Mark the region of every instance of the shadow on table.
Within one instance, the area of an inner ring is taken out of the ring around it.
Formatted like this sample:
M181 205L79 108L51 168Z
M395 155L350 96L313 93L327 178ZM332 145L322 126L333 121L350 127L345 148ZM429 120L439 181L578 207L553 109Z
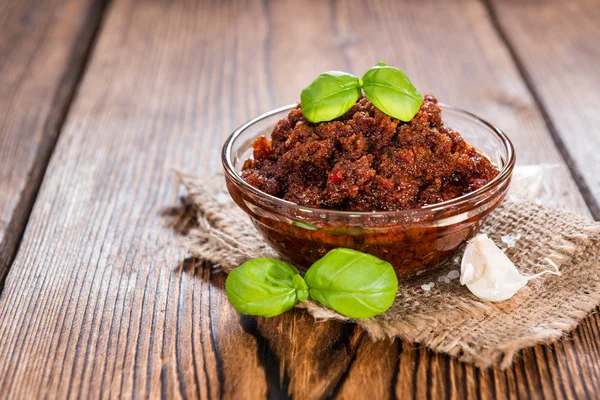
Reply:
M267 318L240 315L229 304L224 291L226 275L207 262L194 257L188 257L173 269L173 273L181 279L183 274L192 279L198 279L196 286L202 293L192 296L200 303L191 306L209 310L200 319L201 328L210 327L210 332L220 364L221 378L227 380L229 374L239 375L244 368L255 368L249 360L240 359L242 354L247 353L249 340L255 356L264 371L264 376L260 371L246 372L252 375L262 375L266 380L266 386L271 397L284 398L291 394L304 398L321 398L339 393L356 359L359 346L371 351L373 346L380 348L382 359L378 354L376 364L389 363L390 380L398 352L399 342L373 344L358 325L331 321L318 322L304 310L293 309L277 317ZM194 206L183 196L178 205L164 209L160 215L167 220L168 227L179 237L184 236L197 225ZM245 352L241 348L237 357L235 349L239 346L246 346Z

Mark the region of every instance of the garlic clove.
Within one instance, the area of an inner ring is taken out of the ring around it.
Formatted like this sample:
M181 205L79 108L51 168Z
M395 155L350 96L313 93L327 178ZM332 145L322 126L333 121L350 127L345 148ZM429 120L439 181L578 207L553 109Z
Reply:
M557 271L547 270L537 274L529 276L522 275L504 252L485 234L480 234L469 241L464 253L461 265L461 284L465 285L474 295L484 300L495 302L502 301L510 298L530 280L546 273L561 274Z
M464 263L461 267L461 271L460 282L463 286L464 285L468 282L474 281L474 268L473 264L469 262L470 263Z

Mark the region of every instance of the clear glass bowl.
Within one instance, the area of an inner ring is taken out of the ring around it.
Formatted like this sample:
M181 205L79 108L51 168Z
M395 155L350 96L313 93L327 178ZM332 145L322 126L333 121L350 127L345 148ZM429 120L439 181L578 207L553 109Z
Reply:
M237 129L227 140L223 147L222 158L228 191L238 206L248 214L257 229L271 246L285 259L303 271L333 248L346 247L372 254L389 262L394 266L399 279L405 279L413 276L419 271L431 271L450 257L470 238L480 229L487 217L503 200L508 190L515 161L514 148L507 136L498 128L470 113L451 106L441 104L444 123L462 134L463 138L494 162L500 169L499 175L483 187L471 193L448 201L411 210L376 212L350 212L304 207L264 193L243 181L239 174L245 160L252 157L252 144L259 135L270 137L272 130L278 121L284 117L295 104L271 111L252 120Z

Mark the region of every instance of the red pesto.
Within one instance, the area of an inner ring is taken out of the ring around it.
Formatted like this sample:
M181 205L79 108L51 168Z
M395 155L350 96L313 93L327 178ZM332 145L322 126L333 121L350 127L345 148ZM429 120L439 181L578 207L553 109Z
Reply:
M277 123L271 138L259 137L253 145L254 159L246 160L242 169L242 177L248 185L242 185L231 174L226 174L227 187L233 199L248 215L265 240L287 261L304 271L333 248L350 248L374 255L392 264L399 279L406 279L433 269L455 255L456 251L481 228L489 215L503 200L508 190L514 157L510 157L512 147L507 139L504 144L503 176L491 161L465 142L459 134L442 123L441 108L433 96L425 96L423 105L411 122L402 122L389 117L377 110L367 99L361 98L348 113L335 121L312 124L304 119L298 105ZM500 132L478 123L476 118L450 107L445 111L459 117L455 122L466 129L471 127L479 138L494 138ZM462 201L436 208L417 208L472 192L489 182L477 195L473 194ZM292 203L283 204L250 191L249 185ZM293 203L318 207L323 212L312 212ZM338 210L376 211L361 214L336 212ZM246 135L254 135L260 128L249 129Z
M459 197L480 188L498 175L498 169L492 162L463 140L459 133L443 125L441 110L435 97L427 94L419 111L411 121L403 122L388 116L380 111L364 96L343 116L333 121L312 124L303 117L300 106L290 111L287 117L279 121L272 133L271 140L260 136L253 144L254 158L245 162L241 176L246 182L264 192L303 206L350 211L380 211L413 209Z

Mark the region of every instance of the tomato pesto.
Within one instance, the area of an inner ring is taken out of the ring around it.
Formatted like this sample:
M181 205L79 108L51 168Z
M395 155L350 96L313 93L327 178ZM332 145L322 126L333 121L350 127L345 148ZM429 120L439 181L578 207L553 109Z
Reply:
M348 211L380 211L413 209L459 197L478 189L498 175L499 171L493 163L465 141L458 132L444 125L437 98L426 94L414 118L405 122L385 114L363 95L343 115L331 121L312 123L305 118L300 105L290 111L287 117L279 121L272 132L271 139L261 136L253 144L253 159L246 160L242 169L242 178L249 184L266 193L303 206Z
M452 257L459 248L480 229L489 215L504 199L508 190L514 157L511 143L500 130L463 111L440 105L435 97L421 94L402 70L378 62L360 77L345 72L329 71L321 74L302 90L299 105L265 115L233 134L224 149L225 179L232 198L250 217L263 238L286 260L303 272L336 248L352 249L372 255L391 264L398 278L403 279L431 270ZM468 130L480 143L486 143L502 163L503 174L489 158L470 145L453 128ZM241 181L235 176L240 152L245 152L252 142L253 156L241 165ZM437 207L422 208L456 198L465 200ZM329 258L326 266L346 271L341 264L332 265ZM268 195L287 200L287 204L269 199ZM268 134L264 130L265 122L274 126ZM455 121L446 126L442 117ZM317 208L320 212L312 212L306 207ZM314 282L308 279L309 293ZM360 280L355 272L350 277ZM257 194L254 187L266 195Z

